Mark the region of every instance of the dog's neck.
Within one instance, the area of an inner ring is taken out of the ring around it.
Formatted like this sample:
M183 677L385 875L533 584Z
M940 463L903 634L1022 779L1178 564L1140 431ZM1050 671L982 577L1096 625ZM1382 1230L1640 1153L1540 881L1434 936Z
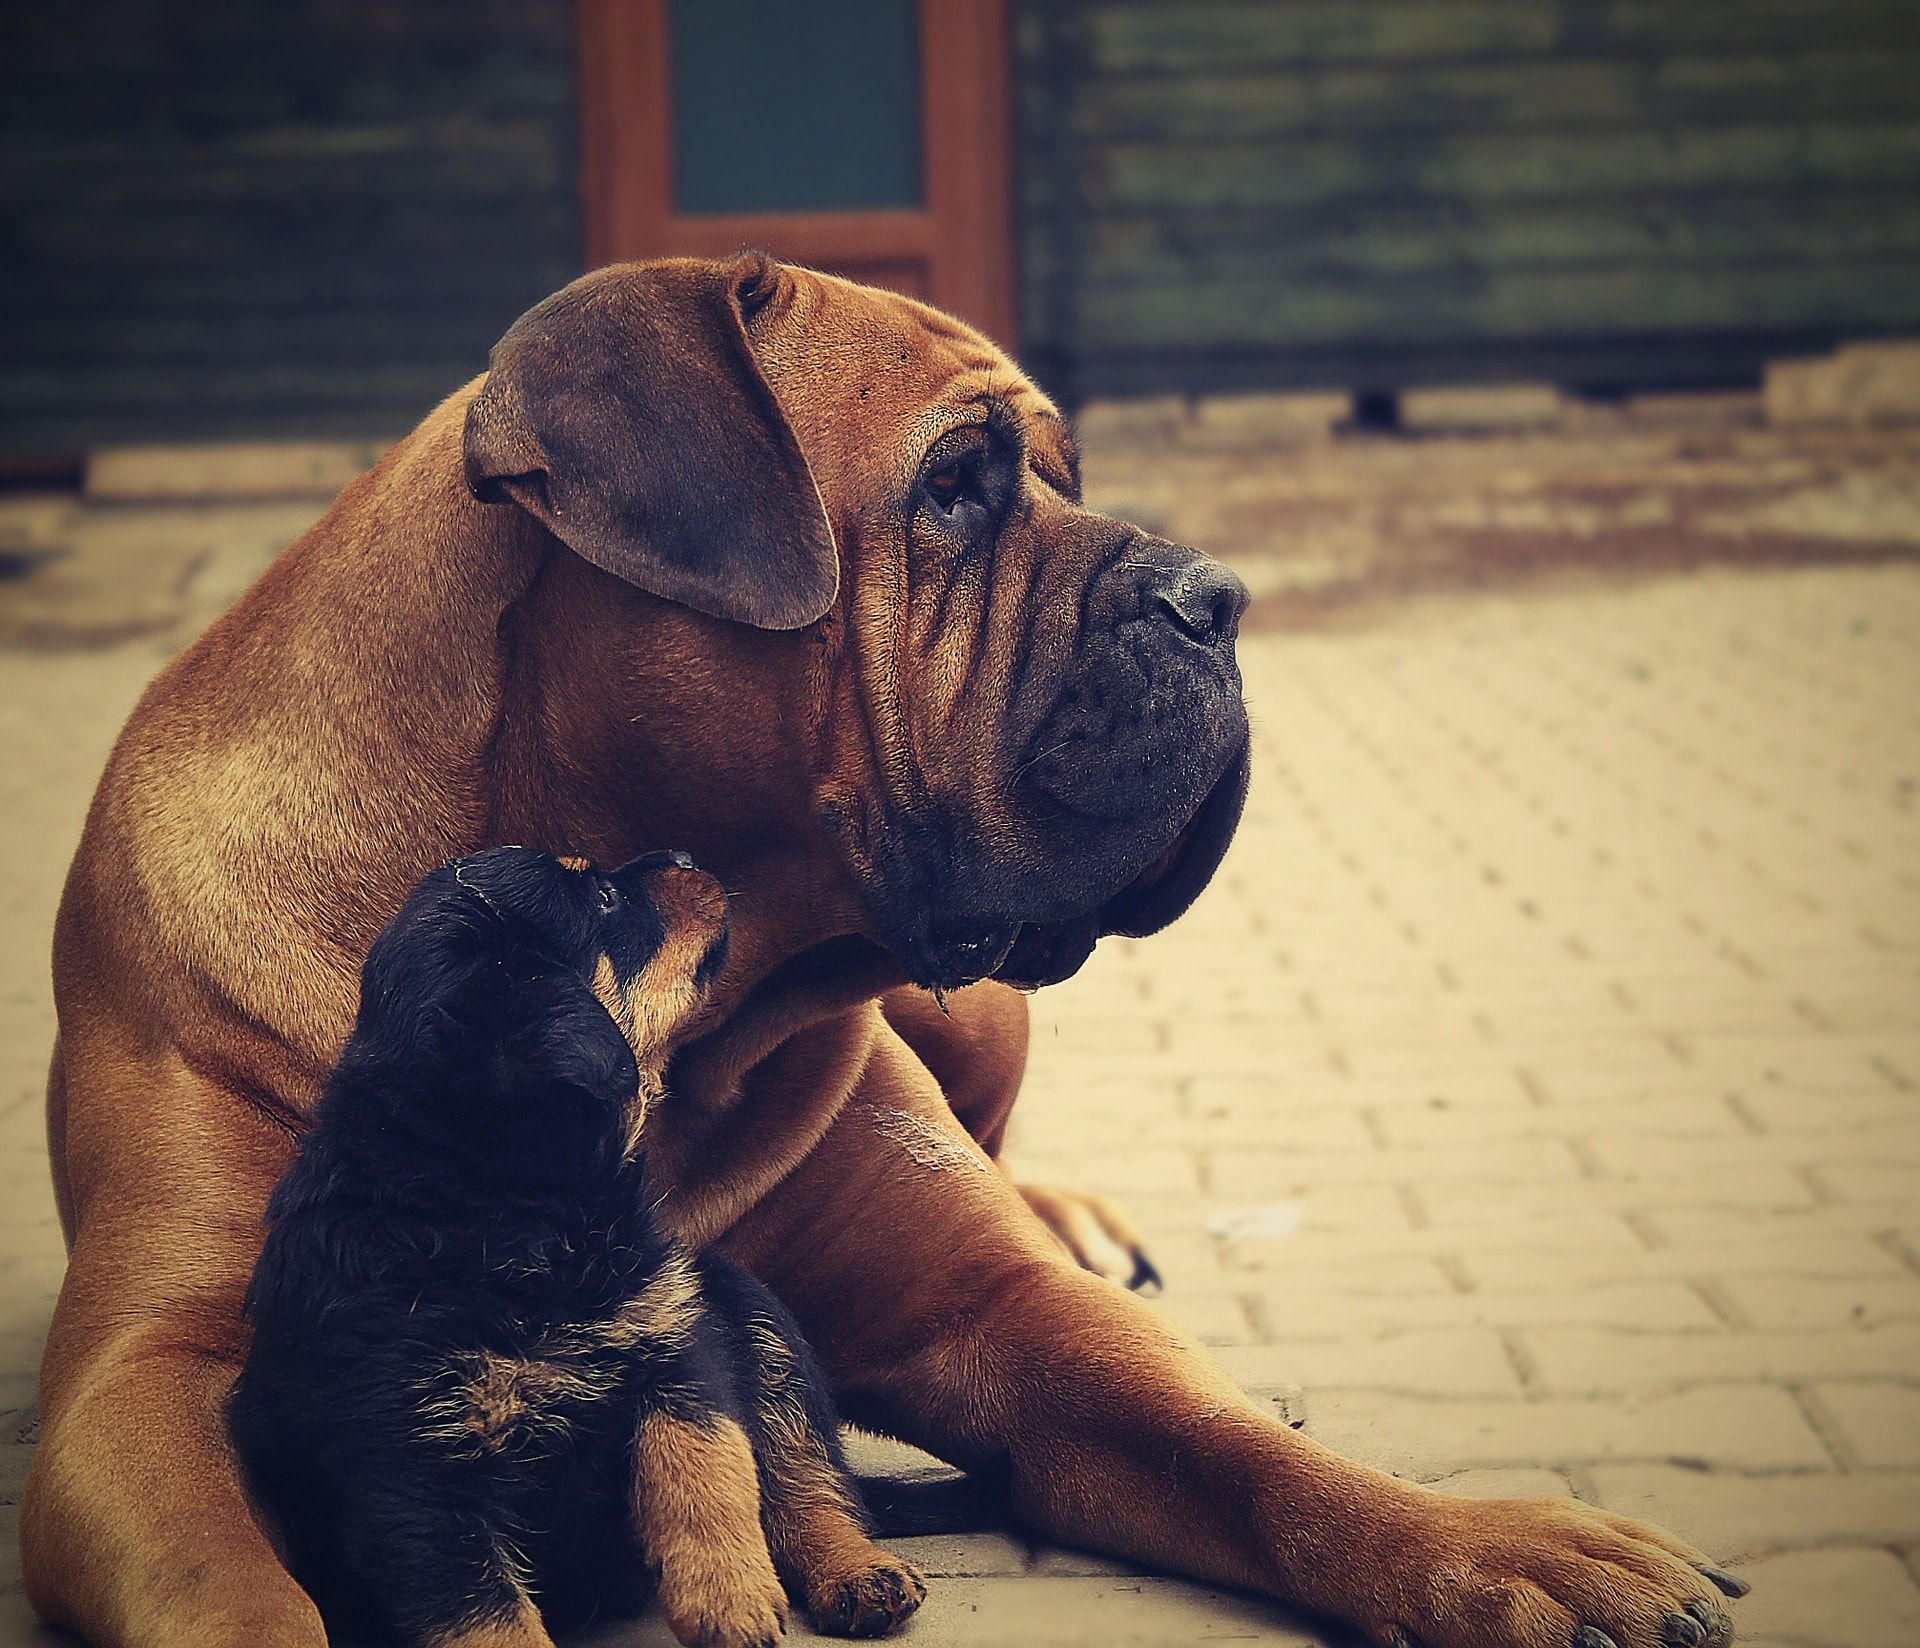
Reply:
M711 620L628 588L569 553L523 516L524 554L541 562L540 571L500 625L498 714L486 754L492 811L484 835L585 853L610 866L640 852L675 846L688 851L731 892L729 962L676 1059L674 1085L681 1098L708 1108L724 1107L745 1071L796 1030L870 998L905 977L883 950L858 936L864 916L847 870L813 816L808 773L820 642L809 636L774 636Z
M223 932L235 957L284 956L282 972L202 957L248 1021L271 1028L293 1063L260 1079L309 1100L351 1025L358 964L372 938L421 874L456 854L514 840L608 863L667 846L688 849L733 892L731 960L694 1032L717 1037L708 1059L716 1102L745 1050L779 1041L778 1031L867 998L899 977L872 946L850 938L864 923L857 890L813 816L808 783L813 673L827 666L818 634L773 635L711 620L641 594L574 557L519 508L474 501L462 474L463 393L441 407L279 562L182 663L177 691L191 703L195 673L255 712L244 726L210 721L156 764L156 779L175 783L197 762L206 817L187 822L207 853L168 861L180 874L151 903L181 913L180 936ZM242 781L279 798L228 810L228 787ZM301 953L291 953L286 911L304 911Z

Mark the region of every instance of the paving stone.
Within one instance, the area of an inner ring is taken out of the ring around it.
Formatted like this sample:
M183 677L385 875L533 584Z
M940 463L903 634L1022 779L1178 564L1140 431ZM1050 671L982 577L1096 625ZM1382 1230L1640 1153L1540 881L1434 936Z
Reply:
M1278 1324L1275 1343L1221 1349L1220 1360L1245 1388L1263 1394L1302 1389L1342 1388L1408 1391L1434 1395L1516 1395L1521 1389L1519 1375L1498 1334L1481 1329L1425 1329L1329 1340L1287 1336L1287 1324Z
M1837 1431L1848 1463L1866 1467L1920 1466L1920 1388L1883 1382L1820 1384L1809 1394L1817 1412ZM1916 1377L1916 1370L1909 1364L1905 1376Z
M1430 1479L1428 1485L1450 1494L1465 1498L1572 1498L1572 1490L1563 1474L1536 1467L1504 1469L1469 1469Z
M1786 1168L1753 1168L1725 1177L1680 1173L1580 1180L1567 1183L1494 1181L1428 1182L1419 1186L1419 1200L1434 1224L1470 1225L1550 1217L1566 1211L1569 1205L1653 1214L1678 1206L1711 1206L1786 1211L1814 1206L1814 1196L1805 1181Z
M1908 1568L1894 1555L1880 1550L1842 1549L1788 1553L1761 1558L1730 1569L1751 1583L1754 1591L1738 1608L1742 1643L1750 1631L1760 1638L1774 1637L1797 1648L1909 1648L1920 1639L1920 1593Z
M1017 1578L949 1580L934 1590L910 1627L915 1648L963 1645L997 1648L1013 1642L1043 1648L1098 1644L1124 1648L1163 1648L1174 1643L1229 1640L1279 1648L1313 1648L1326 1640L1280 1607L1243 1594L1216 1590L1169 1579L1120 1576L1083 1577L1040 1575Z
M195 499L256 499L266 497L312 497L326 501L379 460L383 447L377 443L273 442L214 445L101 448L88 454L84 488L89 499L120 502Z
M1839 1332L1820 1330L1657 1332L1571 1327L1528 1327L1518 1336L1544 1390L1562 1394L1640 1394L1692 1384L1762 1381L1787 1385L1847 1376L1920 1379L1920 1327L1898 1325L1868 1330Z
M1502 384L1411 389L1400 396L1401 425L1411 430L1459 430L1521 429L1553 425L1563 414L1563 397L1557 388L1548 384Z
M1034 1544L1027 1572L1034 1576L1099 1577L1144 1577L1151 1574L1151 1570L1123 1559L1041 1541Z
M1262 449L1330 439L1337 428L1352 418L1352 397L1344 392L1302 392L1294 393L1247 393L1203 396L1195 405L1193 421L1181 432L1187 443L1195 446Z
M1719 1326L1719 1319L1698 1293L1681 1283L1655 1282L1497 1292L1357 1295L1300 1285L1264 1288L1259 1295L1259 1307L1267 1320L1281 1327L1290 1322L1317 1322L1330 1329L1352 1326L1474 1326L1498 1328L1550 1324L1603 1324L1638 1329Z
M1920 1321L1920 1275L1860 1278L1811 1278L1792 1276L1747 1276L1727 1278L1716 1285L1743 1321L1757 1327L1805 1328L1810 1327L1870 1327L1885 1323Z
M1795 1473L1723 1475L1667 1465L1598 1464L1587 1468L1597 1503L1613 1511L1684 1530L1688 1540L1723 1561L1737 1561L1771 1551L1813 1546L1920 1543L1920 1472L1895 1470L1851 1473Z
M1600 1248L1558 1252L1552 1261L1553 1274L1566 1286L1669 1278L1694 1280L1746 1276L1828 1278L1841 1285L1874 1279L1898 1278L1904 1268L1899 1258L1874 1240L1852 1233L1807 1235L1796 1232L1771 1233L1758 1228L1751 1241L1704 1243L1652 1248ZM1516 1288L1537 1280L1543 1263L1537 1253L1523 1249L1483 1247L1478 1237L1458 1252L1458 1262L1475 1285L1491 1290Z
M1605 1459L1700 1460L1710 1466L1743 1469L1828 1469L1834 1461L1789 1394L1761 1384L1639 1399L1550 1399L1522 1402L1423 1400L1378 1394L1313 1393L1306 1405L1306 1431L1335 1450L1422 1479L1473 1466L1576 1465Z
M1359 1151L1246 1149L1208 1152L1210 1184L1220 1194L1247 1195L1303 1183L1325 1186L1356 1184L1448 1184L1462 1181L1530 1184L1577 1179L1580 1167L1563 1139L1531 1139L1489 1144Z
M1846 345L1825 358L1769 362L1764 378L1764 405L1768 422L1778 427L1920 419L1920 343L1901 340Z
M973 1533L894 1537L884 1540L887 1548L918 1566L929 1578L1001 1576L1024 1573L1029 1563L1025 1545L1002 1533Z

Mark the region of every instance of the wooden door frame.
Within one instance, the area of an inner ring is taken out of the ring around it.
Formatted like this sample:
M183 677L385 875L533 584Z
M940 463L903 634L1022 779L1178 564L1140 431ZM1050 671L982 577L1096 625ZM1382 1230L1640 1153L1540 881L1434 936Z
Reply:
M1010 40L1007 0L918 0L924 206L918 208L688 215L675 212L667 0L576 0L581 145L580 166L587 265L670 254L722 256L746 247L765 247L801 263L910 264L925 269L928 296L1011 348L1015 341L1012 226ZM940 136L955 132L978 134L972 150L962 153Z

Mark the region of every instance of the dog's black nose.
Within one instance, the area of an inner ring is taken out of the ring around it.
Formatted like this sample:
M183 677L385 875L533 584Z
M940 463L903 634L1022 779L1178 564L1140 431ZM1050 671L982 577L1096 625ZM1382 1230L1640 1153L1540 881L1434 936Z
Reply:
M1186 635L1199 644L1208 646L1231 641L1251 596L1242 581L1227 567L1204 556L1195 556L1186 566L1173 573L1165 584L1154 592L1152 599Z

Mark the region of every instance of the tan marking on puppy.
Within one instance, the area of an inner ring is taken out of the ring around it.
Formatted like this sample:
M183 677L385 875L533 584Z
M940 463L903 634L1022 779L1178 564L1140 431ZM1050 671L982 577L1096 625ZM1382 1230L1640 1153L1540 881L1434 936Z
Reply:
M553 1648L553 1642L530 1595L521 1597L519 1607L501 1619L484 1619L427 1637L428 1648Z
M707 994L696 982L697 972L726 925L726 895L717 882L698 871L672 871L653 878L648 887L665 929L664 942L622 989L610 958L603 954L596 965L592 992L621 1029L644 1069L660 1067L674 1039L687 1029Z
M676 1252L613 1316L604 1320L566 1323L545 1332L525 1358L478 1352L467 1359L468 1375L455 1388L422 1404L429 1435L448 1442L471 1444L490 1454L505 1451L540 1431L564 1430L568 1423L566 1405L584 1405L607 1399L618 1382L618 1370L595 1359L603 1352L629 1350L643 1343L669 1350L684 1347L692 1338L702 1305L697 1274L688 1258Z
M428 1637L429 1648L554 1648L553 1642L534 1603L523 1595L520 1604L511 1615L473 1623Z
M643 1343L673 1351L690 1342L702 1308L698 1277L686 1255L675 1252L646 1283L607 1320L567 1324L544 1335L538 1344L541 1356L565 1360L587 1358L606 1350L627 1350Z
M559 1345L556 1356L511 1357L482 1352L469 1358L470 1373L456 1388L425 1403L421 1411L430 1437L492 1453L507 1452L541 1431L563 1431L568 1425L564 1404L587 1404L605 1399L616 1382L612 1371L579 1360L581 1350Z
M809 1425L799 1393L793 1388L794 1364L790 1346L771 1324L757 1317L748 1323L767 1387L758 1411L765 1431L760 1462L767 1479L764 1521L775 1566L805 1597L816 1629L865 1637L888 1633L912 1615L926 1595L926 1581L916 1568L875 1544L868 1535L847 1481Z
M654 1106L664 1095L664 1082L659 1072L642 1067L637 1091L629 1104L625 1121L626 1135L623 1150L624 1159L630 1162L638 1155L647 1120Z
M621 990L610 956L602 953L598 959L591 987L595 997L620 1028L639 1058L645 1055L637 1040L632 1004L627 993Z
M564 868L570 871L583 873L592 870L592 864L590 860L583 857L568 855L557 856L557 862Z
M643 1421L636 1439L635 1517L643 1546L660 1568L659 1601L670 1628L687 1648L760 1648L779 1639L787 1623L786 1599L763 1534L756 1467L749 1440L737 1422L721 1417L702 1425L656 1412Z

